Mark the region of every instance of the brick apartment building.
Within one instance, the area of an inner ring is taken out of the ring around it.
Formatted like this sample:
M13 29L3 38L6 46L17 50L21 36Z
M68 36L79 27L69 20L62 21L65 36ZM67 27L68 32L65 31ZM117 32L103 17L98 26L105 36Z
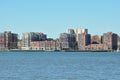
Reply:
M42 50L45 51L43 50L48 51L52 51L61 50L60 42L55 40L49 40L51 41L45 40L47 41L34 41L30 42L30 50Z
M106 50L117 50L117 46L118 38L117 34L110 32L106 32L108 33L104 33L102 37L102 43L106 45Z
M6 50L13 49L17 49L18 36L19 35L15 33L11 33L10 31L6 31L2 33L0 33L0 50Z

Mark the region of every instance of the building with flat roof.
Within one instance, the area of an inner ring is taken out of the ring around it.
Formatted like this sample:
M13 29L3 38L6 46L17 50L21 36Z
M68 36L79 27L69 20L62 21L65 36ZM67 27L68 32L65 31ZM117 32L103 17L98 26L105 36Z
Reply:
M50 41L47 40L45 41L34 41L30 42L30 50L35 50L48 51L54 51L61 50L60 42L56 40L50 40L52 41L48 40Z
M65 50L67 49L68 51L69 47L69 35L66 33L61 33L59 39L62 49Z
M0 33L0 50L4 50L5 48L5 37L4 33Z
M61 33L59 39L61 46L62 50L74 50L75 49L76 39L75 34Z
M77 42L79 38L79 34L88 34L88 29L87 29L78 28L74 30L76 35L76 40Z
M40 32L26 32L28 33L23 33L22 36L22 49L29 50L30 48L30 42L35 41L45 41L47 38L48 37L44 34Z
M78 46L78 50L85 50L85 46L89 45L91 42L91 35L90 34L82 33L83 34L78 34L78 39L77 44Z
M102 37L102 43L106 45L106 50L117 50L117 41L118 43L117 39L118 41L117 37L118 38L117 34L110 32L106 32L108 33L104 33Z
M18 36L19 35L15 33L11 33L11 31L6 31L2 33L0 33L0 50L6 50L13 49L17 49Z
M92 51L102 51L106 50L106 45L104 44L92 44L85 46L85 50Z

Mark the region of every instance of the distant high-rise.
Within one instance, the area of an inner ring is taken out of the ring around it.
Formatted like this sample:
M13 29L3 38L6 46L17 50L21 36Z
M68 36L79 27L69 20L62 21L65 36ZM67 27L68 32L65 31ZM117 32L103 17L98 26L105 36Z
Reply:
M85 50L85 46L89 45L91 42L91 35L89 34L81 33L83 34L78 34L78 41L77 42L79 51L80 50Z
M30 45L31 37L30 38L30 33L22 33L22 47L26 48L24 49L29 49Z
M88 29L77 28L76 30L75 28L76 40L77 42L79 37L78 35L81 34L88 34Z
M106 49L109 50L117 50L117 42L118 38L117 40L117 34L110 32L106 33L104 33L102 37L102 43L106 45Z
M61 33L59 38L61 46L62 49L65 50L74 50L76 42L76 39L74 34L62 33Z
M22 36L22 47L26 49L29 49L30 47L30 42L35 41L43 41L47 39L47 36L45 34L38 32L30 32L26 33L23 33Z
M9 31L5 31L4 33L0 33L0 50L4 50L15 49L17 48L18 34L14 33L12 33Z
M77 44L79 50L85 50L85 46L90 44L91 42L91 36L92 35L88 34L88 29L76 28L78 29L75 29L76 38Z
M59 39L62 49L69 49L69 37L67 33L61 33Z
M12 39L10 43L10 47L11 49L15 49L19 47L17 46L18 40L18 34L12 33Z
M4 50L5 48L5 37L4 33L0 33L0 50Z

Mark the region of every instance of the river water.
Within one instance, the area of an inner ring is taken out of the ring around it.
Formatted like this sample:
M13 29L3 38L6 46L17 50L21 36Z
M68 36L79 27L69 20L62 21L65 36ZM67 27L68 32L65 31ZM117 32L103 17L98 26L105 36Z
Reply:
M120 80L120 53L116 53L108 52L107 53L103 52L0 52L0 80Z

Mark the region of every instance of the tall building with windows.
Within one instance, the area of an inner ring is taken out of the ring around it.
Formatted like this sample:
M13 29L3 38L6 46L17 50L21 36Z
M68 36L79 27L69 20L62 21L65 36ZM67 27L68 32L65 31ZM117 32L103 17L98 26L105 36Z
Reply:
M10 34L12 35L12 39L10 43L10 47L11 49L15 49L19 47L17 46L18 40L18 34L14 33Z
M91 42L91 36L92 35L88 34L88 29L77 28L76 30L75 28L76 40L78 48L78 50L85 50L85 46L89 45Z
M5 37L4 33L0 33L0 50L4 50L5 48Z
M67 32L69 36L69 46L71 50L75 50L77 45L76 44L76 35L74 29L68 29Z
M74 50L76 41L75 35L74 34L62 33L61 33L59 38L62 50Z
M23 33L22 36L22 49L24 49L29 50L30 48L30 42L35 41L43 41L47 39L47 36L45 34L38 32L26 32L28 33Z
M31 40L31 33L22 33L22 49L29 49Z
M13 49L17 49L17 44L18 38L18 34L14 33L11 33L11 31L5 31L4 33L0 33L0 50L6 50Z
M118 41L117 37L118 38L117 34L110 32L106 32L108 33L104 33L102 37L102 43L106 45L106 50L117 50L117 41L118 43L117 39Z
M69 35L66 33L61 33L59 39L61 46L62 49L64 50L69 49Z
M74 30L76 35L76 41L78 41L79 36L77 35L82 34L88 34L88 29L86 29L78 28Z
M89 34L81 33L83 34L78 34L78 41L77 42L78 46L78 50L85 50L85 46L89 45L91 42L91 35Z

